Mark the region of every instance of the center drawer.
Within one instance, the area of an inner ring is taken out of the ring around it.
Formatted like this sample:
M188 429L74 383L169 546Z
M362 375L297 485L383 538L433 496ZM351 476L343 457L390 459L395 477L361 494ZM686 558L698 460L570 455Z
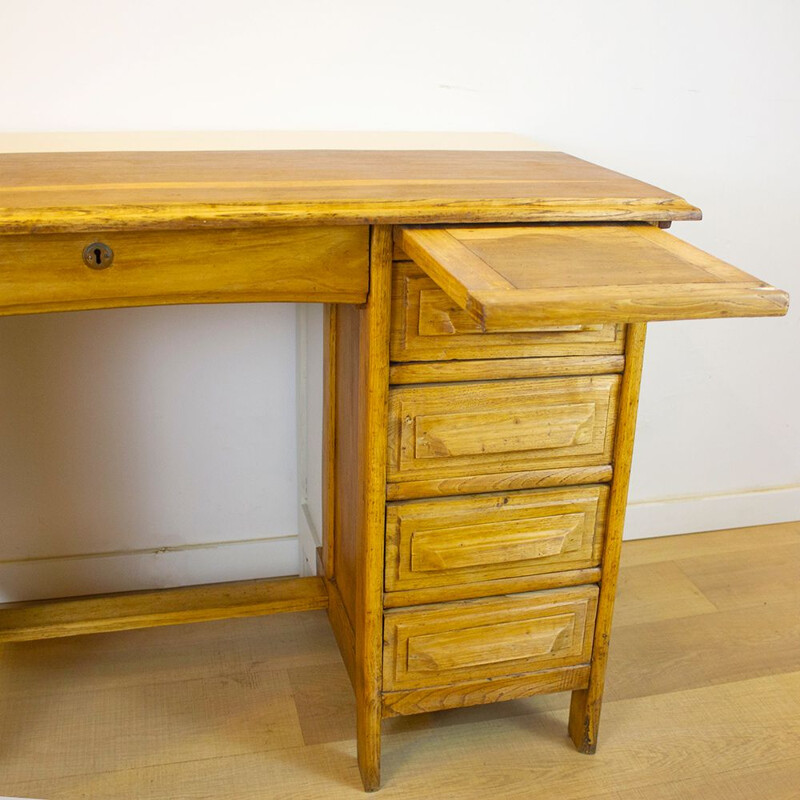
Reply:
M385 616L384 690L392 690L439 686L461 681L478 680L588 663L590 659L598 592L597 585L591 585L459 602L445 603L387 612Z
M172 231L107 231L96 234L44 234L32 236L0 236L0 315L44 311L187 303L255 301L363 303L368 291L368 230L367 226L278 226L240 229Z
M385 590L389 592L430 587L455 586L477 582L591 567L600 562L608 494L608 486L596 485L465 497L453 497L388 504L387 509Z
M620 379L618 375L462 383L399 387L390 390L387 477L390 482L419 479L509 472L520 469L537 469L610 464Z

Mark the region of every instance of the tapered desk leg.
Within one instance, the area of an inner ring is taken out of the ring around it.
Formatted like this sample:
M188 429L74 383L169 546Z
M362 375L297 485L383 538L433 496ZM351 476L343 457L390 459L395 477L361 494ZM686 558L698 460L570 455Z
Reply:
M370 792L380 788L381 727L381 713L379 704L369 703L368 698L357 696L357 737L358 763L362 781L365 791Z
M359 477L363 488L357 539L355 618L355 667L358 761L364 787L368 792L380 787L380 747L382 708L383 594L386 476L389 361L389 329L391 289L392 235L390 227L375 227L372 231L370 253L370 290L360 331L359 409L360 413Z
M625 369L622 382L613 459L613 473L602 561L602 572L589 684L588 688L572 692L569 722L569 734L579 752L590 754L595 752L607 662L611 625L616 589L637 412L646 327L644 323L628 325L626 341Z

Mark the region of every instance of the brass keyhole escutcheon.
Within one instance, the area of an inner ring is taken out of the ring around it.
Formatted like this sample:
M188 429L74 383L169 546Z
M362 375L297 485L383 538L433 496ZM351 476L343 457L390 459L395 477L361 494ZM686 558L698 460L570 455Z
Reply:
M110 267L114 258L113 250L106 244L99 242L95 242L86 246L83 251L83 260L86 266L96 270L101 270Z

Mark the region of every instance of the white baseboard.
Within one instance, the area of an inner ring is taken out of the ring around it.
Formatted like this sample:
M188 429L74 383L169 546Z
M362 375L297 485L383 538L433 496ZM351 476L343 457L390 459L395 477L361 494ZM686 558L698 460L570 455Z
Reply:
M746 491L728 494L667 498L660 500L630 502L627 509L624 539L636 539L735 528L800 520L800 485Z
M298 536L290 535L285 537L199 545L166 549L25 560L0 563L0 602L7 602L113 592L166 588L178 586L296 575L298 571Z
M300 562L300 567L299 571L301 576L311 576L316 575L316 549L322 545L320 534L315 527L308 502L302 502L300 510L299 550Z

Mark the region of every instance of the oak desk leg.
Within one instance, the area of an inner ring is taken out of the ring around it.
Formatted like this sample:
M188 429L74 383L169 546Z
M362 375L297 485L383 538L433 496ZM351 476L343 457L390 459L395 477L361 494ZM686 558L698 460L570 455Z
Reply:
M382 708L383 603L384 544L387 449L386 445L389 362L389 331L391 288L392 234L391 227L379 226L372 229L370 248L370 288L360 332L359 402L361 434L358 456L363 493L357 536L355 619L355 661L358 762L365 791L378 790L380 783L380 748Z
M625 368L622 381L617 430L613 456L613 474L602 562L602 573L589 682L588 688L572 692L569 722L569 734L579 752L590 754L595 752L608 654L610 633L616 589L635 429L646 328L645 322L628 325L626 344Z
M389 354L392 246L391 227L385 226L372 227L370 239L370 286L366 305L329 306L326 316L327 339L325 372L324 459L324 569L329 598L329 618L354 688L356 703L358 763L364 787L368 792L380 787L380 748L382 709L383 594L388 408Z

